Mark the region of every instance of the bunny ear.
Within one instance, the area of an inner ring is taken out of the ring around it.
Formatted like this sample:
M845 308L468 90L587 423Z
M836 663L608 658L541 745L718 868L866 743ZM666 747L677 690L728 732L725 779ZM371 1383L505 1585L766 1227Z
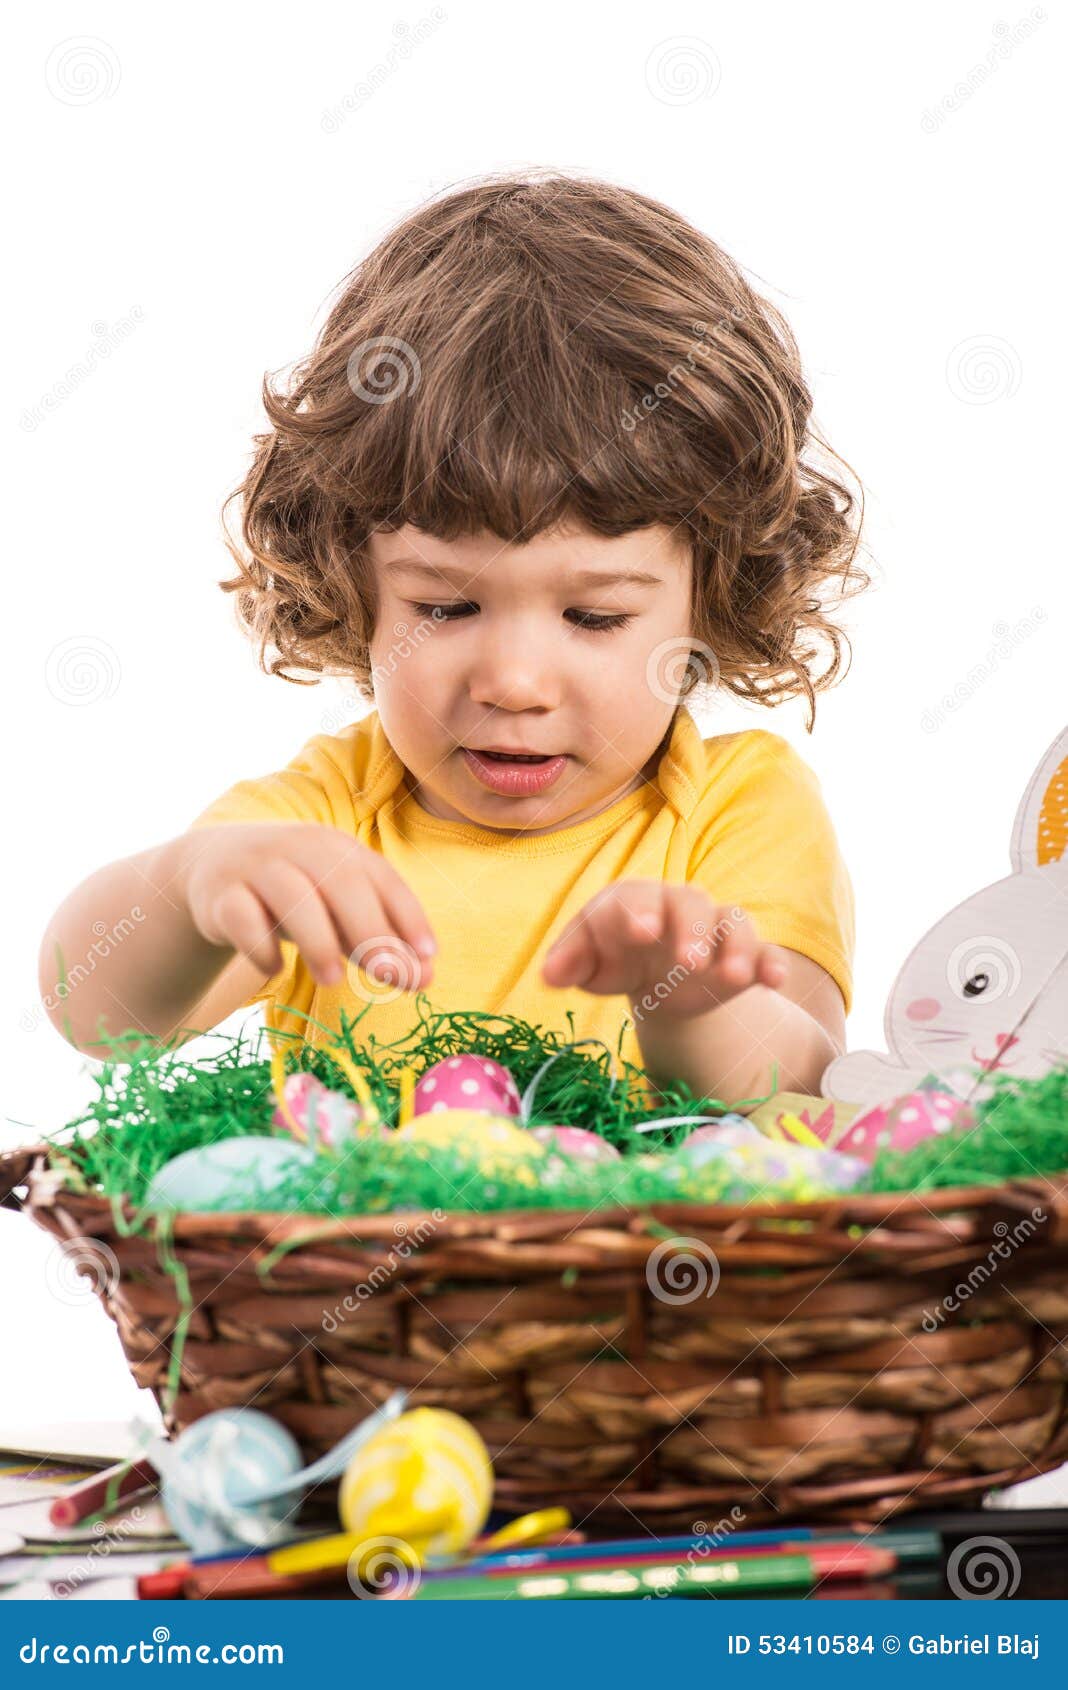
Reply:
M1010 849L1011 864L1014 872L1068 859L1068 729L1066 727L1047 750L1032 777L1016 814Z

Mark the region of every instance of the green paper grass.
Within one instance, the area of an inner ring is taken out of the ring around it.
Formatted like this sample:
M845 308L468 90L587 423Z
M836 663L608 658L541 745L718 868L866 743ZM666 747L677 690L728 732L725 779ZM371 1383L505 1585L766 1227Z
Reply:
M727 1113L731 1106L715 1098L696 1096L685 1083L657 1090L646 1072L614 1055L606 1047L565 1049L574 1039L573 1018L566 1036L508 1015L435 1011L422 993L416 1000L417 1022L405 1037L390 1044L357 1040L358 1023L373 1005L351 1020L342 1012L340 1034L324 1027L334 1046L313 1047L291 1034L286 1071L308 1070L331 1088L353 1098L351 1082L331 1059L331 1047L346 1053L363 1075L384 1122L398 1123L400 1072L408 1066L418 1075L446 1056L470 1052L495 1058L511 1071L521 1094L550 1057L556 1058L538 1081L530 1124L567 1123L597 1133L622 1152L621 1161L593 1163L553 1153L552 1180L545 1179L548 1157L487 1173L468 1153L373 1137L347 1145L341 1155L325 1153L312 1165L256 1194L251 1171L243 1205L293 1213L352 1215L435 1208L486 1212L512 1208L591 1208L684 1199L714 1203L739 1187L736 1173L710 1166L686 1172L658 1157L656 1166L641 1158L674 1147L693 1129L676 1125L641 1134L637 1125L650 1119ZM194 1062L179 1049L130 1033L101 1041L113 1053L96 1077L100 1093L84 1114L68 1124L62 1155L89 1188L140 1207L153 1175L183 1151L231 1137L279 1133L271 1124L274 1105L267 1030L257 1028L253 1037L220 1035L220 1049ZM812 1194L778 1187L777 1198ZM766 1201L768 1196L753 1184L748 1195Z
M975 1106L976 1126L939 1135L905 1152L882 1151L876 1156L866 1188L874 1192L919 1191L943 1187L997 1185L1012 1179L1051 1176L1068 1170L1068 1064L1061 1064L1036 1079L1017 1078L1005 1073L991 1077L991 1094Z

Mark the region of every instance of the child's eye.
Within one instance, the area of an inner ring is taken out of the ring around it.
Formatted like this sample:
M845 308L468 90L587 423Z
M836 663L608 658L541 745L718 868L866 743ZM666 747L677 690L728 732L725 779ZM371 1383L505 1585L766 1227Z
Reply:
M412 603L411 608L421 615L433 618L435 620L452 620L460 618L470 611L477 610L477 606L461 602L452 604L446 604Z
M566 613L576 619L573 625L591 631L605 631L622 627L634 620L631 613L617 613L601 615L576 611Z
M588 631L606 631L623 627L634 619L631 613L600 614L569 610L565 615L574 618L573 625ZM442 621L461 619L478 608L470 603L459 602L451 604L412 603L411 608L420 615Z

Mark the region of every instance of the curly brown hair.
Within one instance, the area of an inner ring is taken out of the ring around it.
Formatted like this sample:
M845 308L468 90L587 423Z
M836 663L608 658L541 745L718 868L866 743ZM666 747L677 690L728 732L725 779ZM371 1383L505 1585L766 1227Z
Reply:
M218 584L235 594L238 619L257 640L263 670L306 685L286 668L351 677L364 697L374 699L369 649L376 603L368 536L410 524L445 541L486 530L512 544L574 522L608 537L659 523L688 530L694 557L694 653L713 651L717 684L766 706L804 693L814 725L816 693L838 679L846 636L825 615L828 584L843 598L871 582L856 560L864 506L813 449L849 470L811 426L812 401L790 326L715 243L667 206L624 187L555 171L485 177L426 203L398 224L345 280L309 356L295 366L288 390L264 378L263 401L272 428L256 437L251 469L223 506L223 530L239 574ZM227 530L232 501L241 500L241 544ZM696 661L687 670L682 696L701 678ZM828 665L817 673L821 642L830 648Z

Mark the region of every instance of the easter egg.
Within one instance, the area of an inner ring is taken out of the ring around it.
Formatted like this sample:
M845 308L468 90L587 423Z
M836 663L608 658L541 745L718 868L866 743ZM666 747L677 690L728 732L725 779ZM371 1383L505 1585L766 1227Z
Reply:
M213 1555L230 1549L273 1544L292 1537L293 1495L285 1493L254 1503L241 1500L301 1472L303 1464L300 1448L292 1434L275 1419L253 1408L231 1408L209 1413L184 1429L167 1452L161 1473L161 1501L173 1528L196 1555Z
M346 1095L332 1090L310 1072L302 1071L287 1075L282 1092L290 1113L312 1145L320 1145L336 1150L357 1136L365 1135L377 1129L363 1125L363 1111L360 1105ZM272 1125L293 1132L292 1122L279 1105L272 1116Z
M482 1530L491 1509L493 1473L488 1449L476 1429L460 1416L448 1410L421 1407L405 1413L366 1442L352 1458L340 1483L339 1508L344 1529L367 1540L392 1538L408 1544L422 1556L455 1554L464 1549Z
M759 1144L769 1142L764 1134L743 1117L731 1115L723 1117L723 1121L698 1127L684 1141L685 1148L689 1149L704 1145L736 1146L742 1144Z
M513 1077L502 1065L490 1058L469 1053L442 1059L426 1071L415 1084L413 1110L416 1115L440 1112L447 1109L460 1109L498 1116L518 1117L520 1113L520 1097Z
M547 1148L556 1150L564 1155L590 1161L606 1161L619 1159L619 1150L598 1134L583 1128L565 1125L541 1125L530 1130L530 1137Z
M864 1161L832 1150L818 1150L802 1145L773 1141L756 1132L755 1141L738 1137L729 1142L706 1138L694 1144L695 1134L677 1152L678 1161L691 1168L722 1169L725 1174L735 1176L724 1192L724 1201L759 1199L764 1189L768 1200L789 1194L795 1201L854 1188L868 1170Z
M147 1207L192 1211L228 1208L235 1211L271 1208L276 1188L281 1188L299 1170L309 1166L317 1159L314 1149L283 1138L247 1135L193 1148L171 1159L151 1177L144 1201Z
M433 1148L465 1151L470 1154L484 1172L498 1172L543 1156L545 1151L532 1134L519 1127L513 1119L483 1114L476 1110L450 1109L414 1117L394 1134L397 1141L422 1144Z
M860 1157L870 1163L881 1150L906 1151L931 1138L954 1130L972 1128L976 1118L966 1103L957 1095L932 1087L922 1087L887 1104L878 1105L857 1116L849 1125L835 1144L835 1149L851 1156Z

